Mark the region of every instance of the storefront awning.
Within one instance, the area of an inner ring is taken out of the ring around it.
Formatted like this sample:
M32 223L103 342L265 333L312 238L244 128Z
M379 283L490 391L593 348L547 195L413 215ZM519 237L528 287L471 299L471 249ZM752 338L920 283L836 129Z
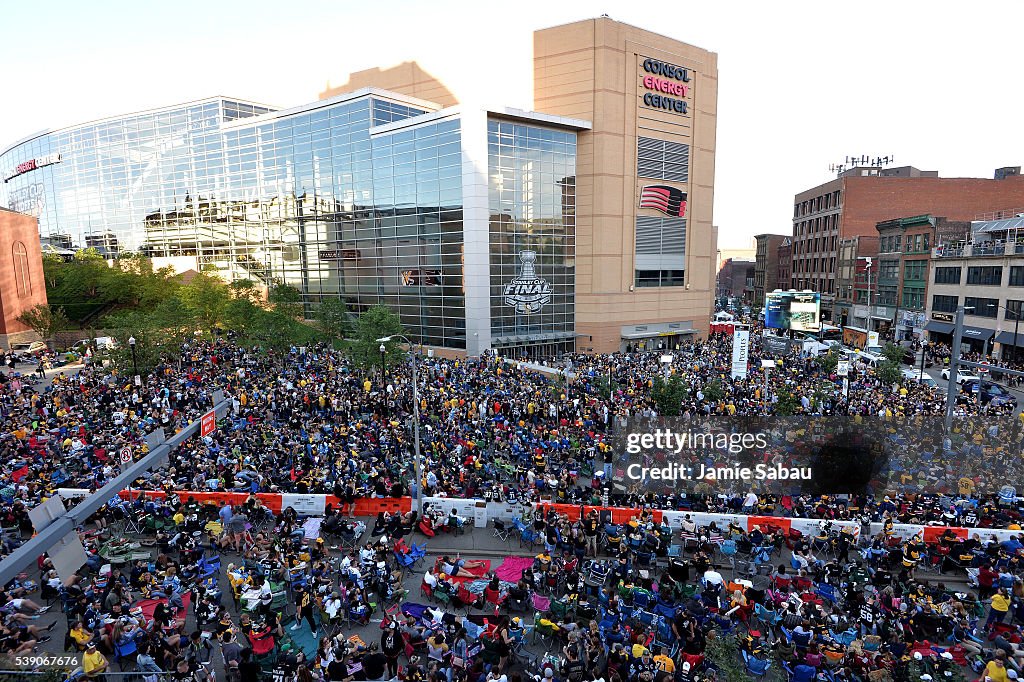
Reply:
M967 327L965 326L962 331L961 336L962 339L968 339L988 341L995 334L995 330L991 329L983 328Z
M638 332L622 333L621 338L625 340L631 340L651 338L664 337L678 335L683 335L696 334L698 330L692 329L677 329L679 330Z
M927 322L924 328L925 331L946 334L952 334L954 328L953 324L946 323L933 320Z
M1013 346L1014 345L1024 347L1024 328L1022 328L1016 336L1016 344L1015 341L1015 335L1013 331L1002 331L996 336L995 341L1001 344Z

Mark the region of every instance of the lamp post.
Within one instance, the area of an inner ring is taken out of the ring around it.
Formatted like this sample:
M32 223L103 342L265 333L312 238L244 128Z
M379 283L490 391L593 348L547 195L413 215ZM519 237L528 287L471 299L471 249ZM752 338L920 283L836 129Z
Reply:
M414 438L414 470L416 490L415 496L417 517L422 516L422 478L420 454L420 423L417 367L415 354L410 351L410 361L412 370L413 392ZM396 338L404 340L411 348L413 344L403 335L394 335L377 339L382 344L380 348L385 348L383 344Z
M141 378L139 374L137 362L136 340L133 335L128 340L131 351L133 365L135 385L141 386Z
M379 348L381 359L381 378L381 390L383 406L383 413L386 420L388 416L387 396L386 389L387 384L386 367L386 347L382 342Z

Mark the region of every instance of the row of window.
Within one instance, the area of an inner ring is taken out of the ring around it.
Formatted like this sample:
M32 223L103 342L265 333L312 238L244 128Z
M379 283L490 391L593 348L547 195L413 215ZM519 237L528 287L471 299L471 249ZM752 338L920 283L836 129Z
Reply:
M981 297L964 297L965 315L996 319L1000 310L1004 312L1003 319L1013 321L1018 320L1024 300L1005 300L1005 306L1000 306L1000 299ZM951 295L932 295L932 312L955 313L959 304L959 297Z
M839 207L841 200L841 190L834 191L811 199L796 203L794 206L794 217L798 217L806 214Z
M967 285L1002 286L1003 266L969 266L967 270ZM961 284L962 266L943 266L935 268L934 284L952 284L957 285ZM1007 286L1024 286L1024 266L1009 266L1009 281Z
M884 253L893 252L917 253L930 251L930 235L926 233L920 233L912 235L906 235L906 240L901 243L902 237L898 235L880 238L880 252Z

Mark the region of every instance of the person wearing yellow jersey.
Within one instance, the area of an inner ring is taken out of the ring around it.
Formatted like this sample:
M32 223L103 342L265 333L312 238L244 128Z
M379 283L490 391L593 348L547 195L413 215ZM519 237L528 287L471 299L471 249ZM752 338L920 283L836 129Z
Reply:
M363 383L364 392L368 393L371 391L372 385L370 380L366 379Z
M82 660L82 669L86 679L91 680L103 680L103 673L108 669L108 660L97 650L95 642L90 641L88 644Z

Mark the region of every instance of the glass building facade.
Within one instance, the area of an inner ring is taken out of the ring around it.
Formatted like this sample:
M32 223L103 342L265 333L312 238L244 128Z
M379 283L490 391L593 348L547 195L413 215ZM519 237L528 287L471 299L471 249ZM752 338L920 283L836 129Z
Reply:
M111 257L130 250L153 257L155 265L215 273L227 280L248 279L267 285L286 283L301 289L309 312L323 299L342 296L355 314L381 303L398 312L410 337L424 344L478 353L492 346L537 355L573 348L576 129L553 119L447 109L385 91L367 90L284 111L236 100L215 98L44 133L22 141L0 152L0 204L38 217L42 240L63 248L95 248Z

